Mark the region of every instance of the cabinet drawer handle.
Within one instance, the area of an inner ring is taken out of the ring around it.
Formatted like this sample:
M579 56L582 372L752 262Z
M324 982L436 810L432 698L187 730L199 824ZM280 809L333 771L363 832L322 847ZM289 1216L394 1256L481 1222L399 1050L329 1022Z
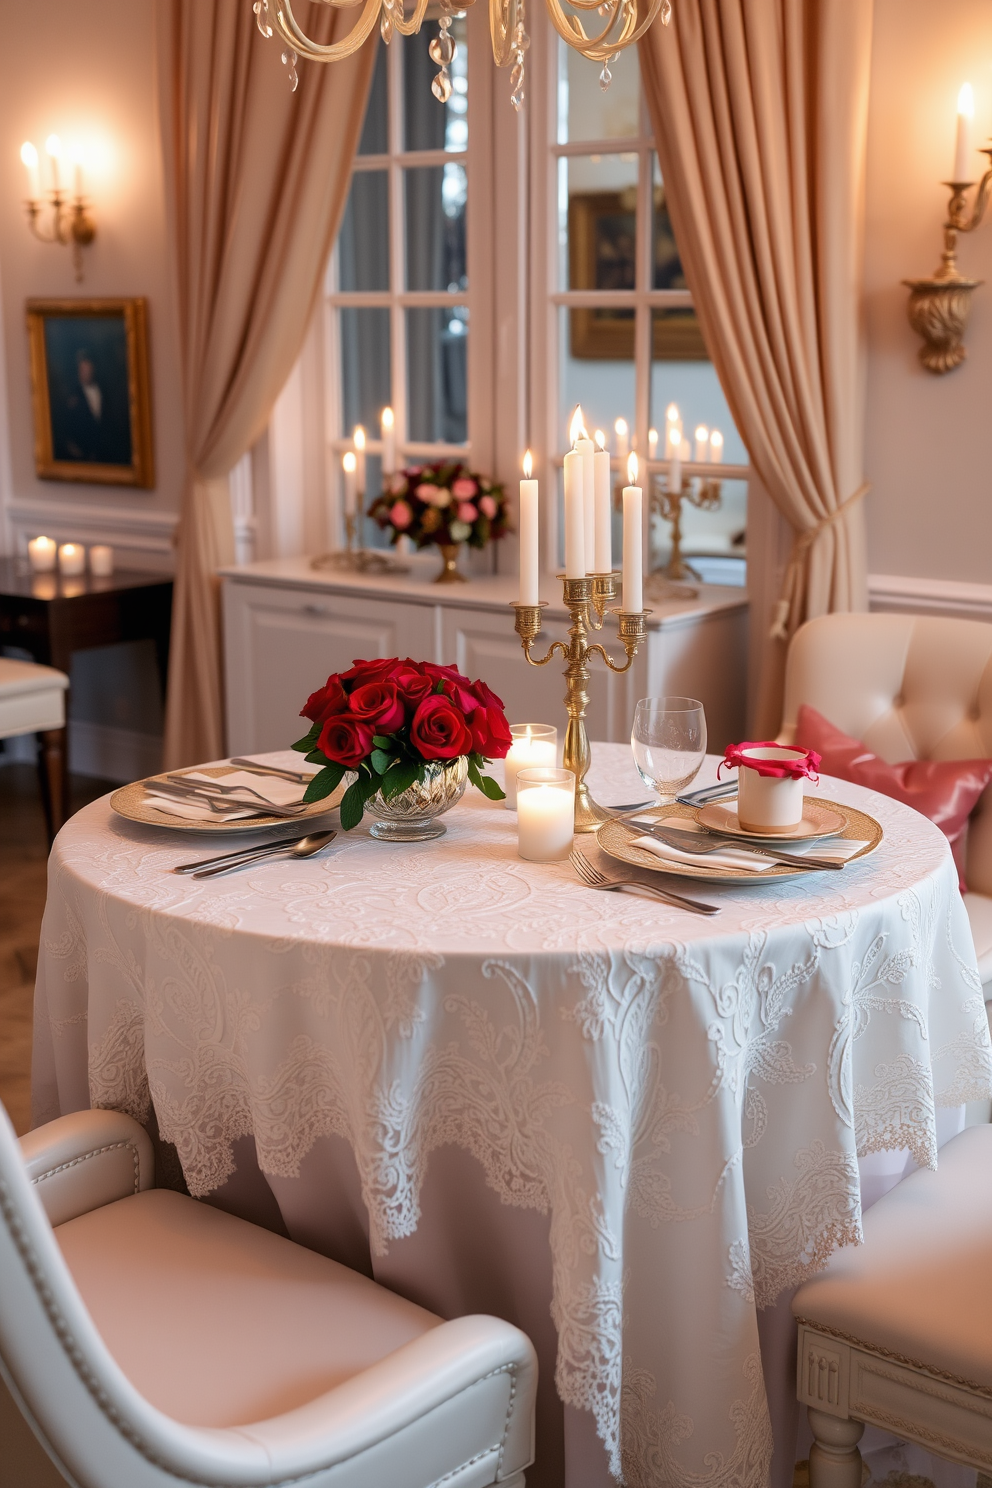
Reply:
M314 604L305 604L303 608L304 613L316 616L327 616L331 611L325 606Z

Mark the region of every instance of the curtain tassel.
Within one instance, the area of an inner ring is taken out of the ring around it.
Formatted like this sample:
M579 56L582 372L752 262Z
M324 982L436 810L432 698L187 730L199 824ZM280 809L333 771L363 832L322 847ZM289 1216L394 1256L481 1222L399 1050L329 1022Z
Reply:
M822 519L813 527L795 534L783 584L781 597L775 605L769 636L775 640L788 641L790 636L790 620L797 600L801 593L803 569L807 554L821 534L838 520L844 512L865 496L870 489L870 482L866 480L830 514Z

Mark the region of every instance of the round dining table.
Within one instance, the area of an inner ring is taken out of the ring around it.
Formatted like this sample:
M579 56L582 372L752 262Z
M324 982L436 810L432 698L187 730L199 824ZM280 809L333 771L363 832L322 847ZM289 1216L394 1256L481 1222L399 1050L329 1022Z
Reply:
M541 1359L537 1457L528 1488L604 1488L620 1478L632 1487L736 1488L791 1483L796 1435L794 1337L787 1312L790 1293L840 1246L860 1241L862 1207L910 1164L936 1165L941 1135L959 1124L962 1104L992 1095L992 1052L973 944L947 843L937 828L901 803L827 777L814 792L875 816L885 836L871 857L790 880L723 884L657 879L721 907L710 919L633 892L601 892L580 882L570 862L530 863L516 855L516 814L472 791L445 816L446 835L417 845L377 842L364 824L306 860L275 859L198 882L171 869L223 849L218 840L121 819L103 797L64 826L52 851L37 982L33 1087L36 1123L89 1105L126 1110L157 1133L161 1181L265 1224L368 1274L442 1316L493 1311L528 1331ZM626 746L594 744L590 781L597 800L624 803L645 795ZM576 840L600 865L618 869L590 837ZM696 784L715 778L710 758Z

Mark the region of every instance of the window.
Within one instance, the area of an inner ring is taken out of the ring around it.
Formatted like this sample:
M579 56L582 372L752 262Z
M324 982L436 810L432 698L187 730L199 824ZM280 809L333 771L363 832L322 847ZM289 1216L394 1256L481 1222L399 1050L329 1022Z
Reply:
M719 429L724 438L723 461L744 477L747 458L706 351L678 257L641 87L636 48L625 50L611 65L614 80L606 92L599 85L599 68L554 38L547 73L543 173L547 219L534 225L546 238L545 344L536 348L535 360L547 359L547 375L533 381L549 390L545 413L546 445L558 465L567 447L567 430L572 408L581 403L589 430L602 429L616 452L615 422L624 418L640 458L655 453L649 431L662 431L657 456L663 459L666 409L675 402L691 445L698 425ZM697 556L700 575L715 582L744 582L741 536L745 525L746 479L723 479L719 509L704 511L683 503L683 547ZM656 515L651 524L652 566L662 566L670 551L669 523Z
M475 347L477 315L476 261L470 246L476 194L486 183L476 183L473 110L470 105L476 47L464 14L452 22L456 53L451 67L452 93L446 105L434 98L430 86L437 70L427 51L438 27L428 22L417 37L395 37L389 47L379 44L372 87L345 214L329 267L326 299L331 318L327 369L334 454L350 447L353 426L363 424L368 436L367 486L370 497L381 489L380 415L387 404L394 410L397 460L471 454L474 437L471 395L477 353ZM376 541L376 530L367 528L364 541Z

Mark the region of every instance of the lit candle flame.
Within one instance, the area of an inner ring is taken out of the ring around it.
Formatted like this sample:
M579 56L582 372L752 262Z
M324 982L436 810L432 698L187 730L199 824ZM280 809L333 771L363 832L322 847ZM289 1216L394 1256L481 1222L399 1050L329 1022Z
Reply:
M357 451L364 451L366 444L366 434L363 426L356 424L353 434L353 443Z
M666 412L666 419L669 424L678 424L680 417L678 406L673 402L668 405Z
M616 419L614 427L616 435L620 438L625 437L628 432L628 425L624 418L620 417Z
M700 425L695 428L694 434L695 440L702 443L708 442L709 438L709 431L707 426Z
M390 405L383 408L381 416L381 425L383 430L392 429L394 425L394 414Z
M525 452L522 463L523 474L526 479L530 479L532 475L533 461L531 452L528 448Z
M722 449L724 442L724 438L722 434L719 430L714 429L710 435L710 444L712 449Z
M974 96L971 82L964 82L961 87L958 95L957 108L958 114L964 115L970 119L974 119Z
M627 465L628 485L632 487L637 486L639 466L637 455L633 450L628 456Z
M596 430L594 436L595 441L598 447L601 451L605 451L606 445L606 439L604 431L600 430Z
M35 169L38 165L38 153L36 147L30 142L24 142L21 147L20 156L22 162L28 169Z
M659 436L658 431L654 428L650 428L648 432L648 437L650 456L653 458L655 454Z
M569 438L570 444L573 449L581 437L585 437L585 428L584 417L580 405L576 405L569 426Z
M357 459L355 453L351 451L344 452L342 462L343 470L349 474L355 473L357 466Z
M47 154L54 159L60 159L62 155L62 147L59 135L52 134L47 138L45 146Z

